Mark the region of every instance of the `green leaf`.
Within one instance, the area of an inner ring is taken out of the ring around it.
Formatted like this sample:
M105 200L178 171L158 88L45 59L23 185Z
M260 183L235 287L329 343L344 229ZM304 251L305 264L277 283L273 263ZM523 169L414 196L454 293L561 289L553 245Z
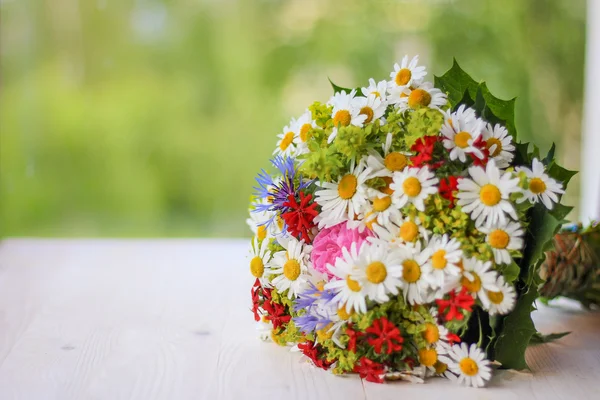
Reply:
M349 94L354 89L352 89L341 87L337 85L330 79L329 80L329 81L335 93L343 92ZM360 88L356 88L357 92L360 92Z
M533 304L538 294L537 288L533 285L518 301L514 310L503 319L501 328L494 347L495 359L502 364L502 368L513 369L525 369L529 368L525 360L525 351L532 337L536 332L534 324L531 318L531 312L535 309Z
M547 165L551 164L554 160L556 146L554 142L553 142L551 147L546 157L542 160L543 164L547 166Z
M505 279L508 283L512 283L513 282L519 277L520 269L519 265L513 260L512 260L511 264L508 265L503 268L501 272Z
M453 106L458 105L462 99L466 91L468 91L471 99L475 98L477 89L478 83L471 78L466 72L462 70L454 58L452 68L440 77L434 76L434 86L447 93L449 102Z
M529 344L532 345L540 344L545 343L549 343L556 340L560 339L565 336L572 333L568 331L566 332L554 333L545 335L540 333L541 332L537 332L532 336Z
M576 171L568 170L560 166L553 161L548 169L548 174L555 179L562 183L565 188L570 180L578 172Z

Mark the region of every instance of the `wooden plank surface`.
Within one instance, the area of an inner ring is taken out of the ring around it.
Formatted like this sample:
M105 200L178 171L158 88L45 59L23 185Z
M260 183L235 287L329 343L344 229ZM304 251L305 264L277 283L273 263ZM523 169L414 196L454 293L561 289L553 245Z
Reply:
M579 399L596 398L600 392L600 314L583 311L572 303L561 303L559 307L541 307L533 316L540 330L546 333L568 331L574 332L558 342L529 348L527 357L534 373L499 372L486 390L458 387L442 379L429 380L424 386L400 382L381 385L363 382L356 376L338 377L312 367L298 354L258 339L250 309L250 288L252 280L247 267L247 241L231 240L20 240L5 240L0 246L0 399L111 399L345 399L397 399L401 398L436 399Z

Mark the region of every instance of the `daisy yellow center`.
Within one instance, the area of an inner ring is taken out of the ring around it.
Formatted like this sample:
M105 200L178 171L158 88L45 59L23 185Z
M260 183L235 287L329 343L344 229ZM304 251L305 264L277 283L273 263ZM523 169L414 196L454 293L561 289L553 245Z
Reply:
M419 350L419 359L422 365L428 367L430 367L434 365L437 361L437 353L435 349L423 349Z
M474 279L472 281L470 280L465 276L464 275L461 279L461 285L466 288L468 292L474 293L478 292L481 288L481 280L479 276L474 272L470 272L473 276Z
M491 184L487 184L482 186L480 190L480 200L484 205L489 206L495 206L500 202L501 198L501 193L497 186Z
M386 279L387 275L387 270L385 266L382 262L376 261L369 264L366 269L366 275L368 280L372 283L378 284L382 282Z
M467 133L469 132L462 131L455 135L454 140L455 144L460 148L464 148L468 147L468 143L472 138L471 134Z
M436 269L443 269L445 268L447 264L446 255L446 251L441 249L432 254L432 266Z
M382 179L385 183L385 187L381 188L380 191L386 194L391 195L394 193L394 190L390 188L391 183L393 182L393 178L389 177L382 177Z
M396 84L399 86L403 86L407 85L410 80L412 76L412 74L410 70L406 68L401 68L396 75L395 80Z
M373 120L374 112L372 108L368 106L364 106L366 107L362 107L359 113L359 114L367 116L364 122L365 123L369 123Z
M380 98L381 96L380 92L378 91L374 91L370 93L374 95L375 95L376 98Z
M415 109L422 107L425 107L429 105L431 101L431 95L426 91L422 89L416 89L412 91L408 97L408 104L410 108Z
M532 178L529 184L529 189L533 194L537 194L544 193L546 190L546 185L544 181L542 179L538 178Z
M488 241L490 245L494 248L501 249L505 249L508 245L510 241L510 237L504 230L496 229L490 233Z
M322 342L331 338L334 332L335 331L330 331L330 328L334 325L331 323L329 323L322 329L316 331L318 337L320 342Z
M421 274L421 269L418 263L414 260L407 260L402 263L403 269L402 274L405 281L409 283L415 283L420 278Z
M391 204L391 197L389 196L384 196L386 197L379 198L375 198L373 201L373 210L377 212L381 212L387 209L388 209Z
M352 198L356 192L357 186L357 178L351 174L346 174L340 181L338 185L338 194L342 199L347 200Z
M346 281L348 287L351 291L355 292L359 292L361 289L361 285L357 281L353 279L349 276L347 276Z
M401 171L406 167L407 163L407 157L399 152L391 152L386 156L384 160L384 164L387 169L391 171Z
M422 189L420 181L415 177L409 177L405 179L403 183L403 187L404 193L410 197L415 197L419 195Z
M316 286L319 291L319 292L323 292L324 288L326 282L324 281L319 281L316 285Z
M447 371L447 364L444 363L440 361L437 361L434 365L434 367L436 374L440 375Z
M472 359L468 357L462 359L459 363L460 370L466 375L469 376L474 376L477 374L479 369L477 363Z
M261 241L266 238L267 233L267 229L265 225L261 225L257 227L257 238Z
M300 139L302 142L306 142L308 138L308 135L312 127L311 124L307 123L303 125L302 124L299 135Z
M250 270L253 276L257 278L259 278L263 276L264 270L264 264L261 258L257 256L250 261Z
M291 281L295 281L300 275L301 269L300 270L300 265L298 261L294 259L290 259L284 264L283 271L284 275L287 279Z
M408 242L412 242L417 237L418 233L418 227L416 223L412 221L405 221L400 228L399 236L405 241Z
M426 342L430 344L436 343L439 339L439 329L436 324L429 323L425 323L426 328L422 333L422 335Z
M504 295L502 291L495 292L493 291L488 291L487 294L490 301L491 302L494 304L501 304L504 298Z
M343 306L337 310L337 314L340 319L345 321L348 320L354 313L352 309L351 311L353 312L349 313L347 312L345 306Z
M491 147L495 145L496 146L493 152L491 154L490 152L490 157L495 157L499 155L501 153L502 149L502 144L500 140L496 138L492 137L486 140L486 149L490 149Z
M349 111L347 110L340 110L338 111L337 111L333 118L334 127L335 126L346 126L350 125L351 120L351 116Z
M292 132L287 132L282 139L280 143L279 147L281 151L285 151L290 145L292 142L294 137L294 133Z

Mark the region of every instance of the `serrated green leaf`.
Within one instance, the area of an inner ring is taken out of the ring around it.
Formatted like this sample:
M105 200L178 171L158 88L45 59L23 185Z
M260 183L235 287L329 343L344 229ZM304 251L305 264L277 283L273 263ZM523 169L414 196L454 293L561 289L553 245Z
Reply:
M462 70L455 59L453 61L453 67L440 77L436 76L434 78L434 86L447 93L449 102L453 107L460 103L466 91L468 91L471 99L475 99L478 83L471 78L466 72Z
M495 359L502 364L502 368L522 370L529 368L525 359L525 351L532 337L536 332L534 324L531 318L531 313L534 309L533 303L538 295L537 287L533 286L518 301L514 310L503 319L501 328L494 347L494 351Z
M330 78L329 81L335 93L343 92L348 94L351 93L352 90L356 90L358 93L362 89L358 88L354 89L346 88L336 85Z
M578 172L576 171L568 170L560 166L553 161L548 169L548 174L555 179L562 183L565 188L570 180Z
M520 268L518 264L513 260L512 259L512 263L506 266L502 269L502 274L507 282L510 283L514 282L519 276L520 272Z
M556 146L554 142L553 142L551 147L546 157L542 160L543 164L547 166L548 165L554 161L555 152Z
M569 332L564 332L548 334L544 335L539 332L537 332L531 337L530 341L530 345L533 345L545 343L549 343L556 340L560 339L565 336L571 333L571 332L567 331Z

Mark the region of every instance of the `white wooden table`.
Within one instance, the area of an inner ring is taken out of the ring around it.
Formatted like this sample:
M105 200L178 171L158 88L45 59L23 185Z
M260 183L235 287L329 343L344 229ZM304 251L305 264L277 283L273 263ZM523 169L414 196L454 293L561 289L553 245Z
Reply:
M247 241L230 240L31 240L5 240L0 246L0 399L77 399L176 399L345 399L519 399L576 399L600 398L600 314L584 312L575 307L542 307L533 315L538 326L544 333L574 331L558 342L529 348L527 357L534 373L499 372L487 390L462 388L442 379L433 379L422 385L399 382L380 385L361 381L357 376L337 377L308 365L297 352L258 340L250 308L250 288L253 281L246 266Z

